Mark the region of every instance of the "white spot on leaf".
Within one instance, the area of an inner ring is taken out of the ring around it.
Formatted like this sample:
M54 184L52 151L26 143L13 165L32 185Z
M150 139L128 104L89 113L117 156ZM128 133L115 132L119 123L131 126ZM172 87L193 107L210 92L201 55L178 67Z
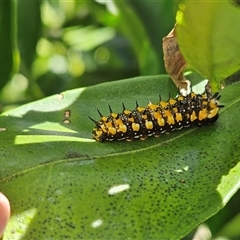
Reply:
M96 228L102 225L103 221L100 219L93 221L91 224L92 227L95 228Z
M122 185L117 185L110 188L108 192L109 195L114 195L121 192L126 190L129 189L130 185L129 187L129 184L120 184Z

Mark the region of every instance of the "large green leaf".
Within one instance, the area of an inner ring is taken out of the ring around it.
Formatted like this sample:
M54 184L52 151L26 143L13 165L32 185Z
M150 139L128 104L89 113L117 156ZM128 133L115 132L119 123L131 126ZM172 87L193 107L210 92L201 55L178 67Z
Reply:
M1 115L0 120L0 136L1 140L0 155L1 166L0 171L0 190L5 193L10 200L12 208L12 215L4 239L75 239L177 239L185 235L196 226L220 210L237 190L240 184L239 150L240 146L239 97L240 83L220 91L222 95L221 102L225 106L221 111L219 120L214 124L207 127L186 129L144 141L100 143L93 140L91 134L93 123L88 119L88 115L97 119L96 106L104 114L108 114L108 102L115 111L121 111L122 100L128 108L133 109L137 99L140 105L146 105L148 96L153 102L158 102L158 94L161 93L163 99L167 99L170 91L173 96L177 92L169 77L165 76L135 78L111 83L107 83L84 89L71 90L21 107ZM71 111L70 118L65 113L66 109ZM72 122L68 124L64 123L68 118ZM121 190L115 190L117 185Z
M210 79L213 89L219 89L219 82L240 69L240 37L239 33L240 25L240 8L231 1L226 0L224 1L185 1L185 3L181 4L177 16L178 27L177 28L177 37L180 48L183 55L189 64L207 78Z

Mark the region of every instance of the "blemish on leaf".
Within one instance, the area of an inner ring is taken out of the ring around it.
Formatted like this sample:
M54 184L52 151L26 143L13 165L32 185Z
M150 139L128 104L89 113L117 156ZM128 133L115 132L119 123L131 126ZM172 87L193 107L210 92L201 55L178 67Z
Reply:
M64 118L69 118L71 115L71 111L70 110L66 110L64 113Z
M91 225L93 228L96 228L102 225L103 221L102 219L98 219L98 220L92 222Z
M121 192L126 190L130 188L129 184L123 184L115 186L114 186L109 189L108 194L110 195L114 195Z
M64 99L64 95L62 93L58 95L58 99L60 100Z
M64 124L68 124L72 122L68 119L64 119L63 122Z
M67 159L72 158L76 158L80 157L80 154L79 154L75 152L68 152L66 158L69 158Z
M64 113L64 118L63 122L64 124L68 124L72 122L71 121L69 118L71 117L71 111L69 110L65 110Z

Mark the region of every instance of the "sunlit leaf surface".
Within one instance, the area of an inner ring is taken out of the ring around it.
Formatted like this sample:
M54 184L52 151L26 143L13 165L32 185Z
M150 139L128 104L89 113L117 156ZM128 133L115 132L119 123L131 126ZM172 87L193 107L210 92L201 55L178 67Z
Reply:
M240 37L239 33L240 25L240 7L236 5L231 1L186 1L186 3L180 5L180 9L177 15L177 23L178 21L177 33L178 41L183 55L189 64L203 75L208 78L215 89L219 89L219 81L220 81L237 71L240 67L240 56L239 52L240 46Z

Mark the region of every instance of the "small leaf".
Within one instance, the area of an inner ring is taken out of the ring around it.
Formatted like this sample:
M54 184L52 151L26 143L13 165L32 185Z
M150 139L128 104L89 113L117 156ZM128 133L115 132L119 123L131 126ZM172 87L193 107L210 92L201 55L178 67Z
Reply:
M124 102L127 108L134 109L136 99L141 106L146 106L148 96L155 104L158 100L158 94L161 93L163 99L168 99L170 91L172 96L176 96L177 90L168 76L150 76L130 79L98 85L84 89L75 89L34 102L0 115L1 138L0 155L1 166L0 171L0 189L10 199L13 213L3 239L66 239L179 239L200 223L219 211L237 190L240 185L239 143L240 83L222 90L221 103L225 105L217 122L207 127L186 129L163 135L159 138L152 137L145 141L99 143L93 140L91 134L93 124L87 117L99 118L96 107L105 115L109 114L108 103L116 113L121 111L121 102Z
M235 5L230 1L187 1L181 4L177 16L177 37L181 52L188 63L204 76L210 80L211 85L215 90L219 90L219 82L235 72L240 68L240 56L239 52L240 46L240 35L238 34L240 27L240 8Z

